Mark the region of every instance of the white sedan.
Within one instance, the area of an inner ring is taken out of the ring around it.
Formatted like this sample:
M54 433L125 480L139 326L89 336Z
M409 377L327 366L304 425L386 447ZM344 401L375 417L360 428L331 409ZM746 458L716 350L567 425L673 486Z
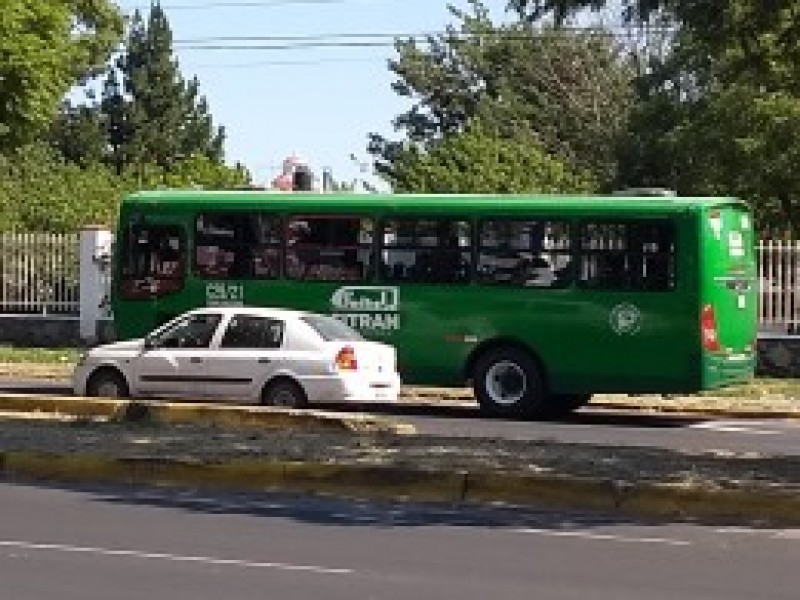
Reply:
M400 378L396 368L396 350L389 345L365 340L358 332L333 317L307 312L268 308L242 307L194 309L174 319L144 338L98 346L82 355L73 374L74 393L84 396L122 397L133 396L200 398L243 400L271 405L301 407L311 403L361 401L395 402L399 394Z

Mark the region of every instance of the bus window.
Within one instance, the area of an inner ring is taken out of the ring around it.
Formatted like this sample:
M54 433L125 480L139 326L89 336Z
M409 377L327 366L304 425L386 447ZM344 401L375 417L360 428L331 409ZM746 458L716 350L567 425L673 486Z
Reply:
M477 274L479 283L513 285L527 287L565 287L571 282L573 258L569 224L564 222L502 219L481 222L480 227Z
M195 236L195 272L198 276L210 278L277 278L280 274L281 221L278 216L262 213L207 212L197 216Z
M381 250L381 271L383 279L390 282L435 283L463 283L469 281L471 266L471 227L468 221L440 219L405 219L403 220L388 220L383 223L383 246Z
M179 291L182 287L185 270L185 254L183 246L181 229L176 226L144 225L134 225L128 230L124 244L127 249L121 272L121 283L120 290L123 298L145 298L156 297L167 293Z
M633 222L605 223L586 223L581 228L580 251L580 283L582 287L614 290L667 291L675 288L675 236L673 223L666 221L652 221L642 220Z
M358 281L366 279L370 276L372 263L372 240L373 224L370 219L355 217L325 216L292 216L286 225L286 276L292 279L326 281Z

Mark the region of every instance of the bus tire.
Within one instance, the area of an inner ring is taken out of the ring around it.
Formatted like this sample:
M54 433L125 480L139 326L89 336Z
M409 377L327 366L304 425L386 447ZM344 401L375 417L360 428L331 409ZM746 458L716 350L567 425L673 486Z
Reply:
M477 359L473 372L473 384L475 395L483 412L491 416L522 418L535 418L544 416L547 403L547 396L542 372L536 361L529 353L515 347L503 347L490 350Z
M593 394L583 393L576 393L574 394L555 394L551 395L549 405L546 412L548 417L555 418L565 417L589 403Z
M130 394L129 388L124 377L119 371L114 368L108 367L102 367L94 371L87 382L86 389L87 396L94 397L121 398L127 398Z
M289 408L304 408L307 404L307 397L303 389L298 383L291 379L286 377L280 377L270 382L264 387L261 397L261 402L263 405Z

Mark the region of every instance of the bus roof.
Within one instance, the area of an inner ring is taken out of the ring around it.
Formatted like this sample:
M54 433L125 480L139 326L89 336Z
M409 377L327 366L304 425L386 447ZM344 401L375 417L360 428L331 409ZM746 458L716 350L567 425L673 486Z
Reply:
M291 211L345 213L349 211L366 212L374 211L428 214L461 212L459 208L463 209L463 214L513 214L533 210L555 214L618 214L622 213L665 214L708 210L712 208L735 205L746 208L746 203L732 197L625 196L579 195L432 194L363 194L236 191L160 190L135 193L125 198L122 203L126 208L141 207L157 207L178 209L189 206L194 209L267 209Z

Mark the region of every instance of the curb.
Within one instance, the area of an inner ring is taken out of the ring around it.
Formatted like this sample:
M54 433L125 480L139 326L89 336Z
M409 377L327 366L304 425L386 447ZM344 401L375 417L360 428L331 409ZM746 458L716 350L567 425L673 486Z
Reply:
M0 453L0 476L9 479L27 479L66 482L97 482L246 490L301 492L367 499L454 503L497 503L611 512L634 516L735 523L754 522L787 526L800 524L800 495L796 493L704 488L665 484L627 484L606 480L515 472L505 473L429 471L381 466L291 462L241 459L223 462L144 457L119 458L90 455L62 455L13 451Z
M300 410L265 407L225 406L196 403L169 403L91 398L49 397L41 396L0 394L0 411L14 417L48 416L53 418L98 419L120 422L145 422L163 424L189 423L232 428L239 427L304 431L326 431L360 433L379 433L410 434L415 432L413 425L370 415L337 413L314 410Z

